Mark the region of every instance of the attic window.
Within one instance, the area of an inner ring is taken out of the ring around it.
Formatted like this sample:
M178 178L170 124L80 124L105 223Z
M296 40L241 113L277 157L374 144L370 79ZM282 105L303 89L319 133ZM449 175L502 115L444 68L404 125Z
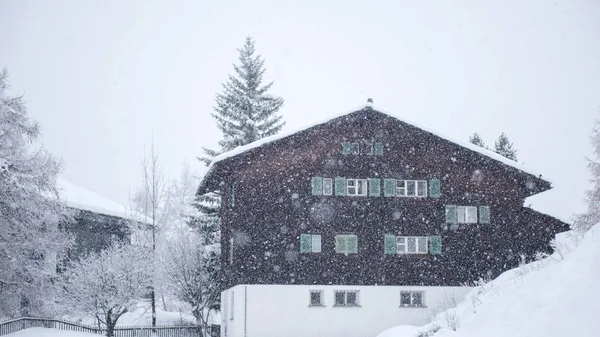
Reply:
M360 151L359 152L360 146L359 148L359 143L355 143L346 142L342 143L342 154L347 155L349 154L358 155Z

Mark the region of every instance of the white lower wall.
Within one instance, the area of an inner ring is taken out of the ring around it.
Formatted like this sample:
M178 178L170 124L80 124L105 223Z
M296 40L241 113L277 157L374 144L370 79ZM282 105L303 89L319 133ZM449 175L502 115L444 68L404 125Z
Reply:
M373 337L383 330L401 324L422 325L428 322L432 314L449 301L459 302L471 288L467 287L384 286L286 285L239 285L228 289L222 293L222 314L221 337ZM334 307L334 290L359 290L359 307ZM424 308L400 307L400 291L406 290L424 291ZM325 307L309 307L310 290L323 290Z

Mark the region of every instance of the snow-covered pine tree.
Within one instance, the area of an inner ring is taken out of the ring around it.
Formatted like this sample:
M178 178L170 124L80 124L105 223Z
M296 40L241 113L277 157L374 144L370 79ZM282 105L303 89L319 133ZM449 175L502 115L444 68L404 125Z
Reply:
M52 284L57 265L55 260L68 249L70 242L65 233L61 231L59 224L64 221L71 221L71 214L60 201L55 182L61 168L61 163L37 143L40 133L39 125L28 117L25 104L22 98L9 96L8 72L5 70L0 73L0 317L9 317L17 315L29 315L44 314L45 300L53 300Z
M214 157L221 153L229 151L235 148L278 133L284 125L282 118L278 113L284 103L284 99L267 94L274 82L263 85L263 76L265 72L264 61L261 56L255 54L255 45L252 37L247 37L244 46L239 51L239 65L234 65L234 75L229 75L228 81L223 86L223 92L216 95L216 106L212 115L223 135L222 139L218 142L220 149L216 150L203 148L204 156L199 159L208 166ZM192 219L191 225L207 235L220 229L220 197L218 193L208 193L197 198L195 204L201 215Z
M596 119L591 133L590 140L593 149L594 159L588 158L588 168L591 174L590 184L591 188L586 193L585 200L587 204L587 212L575 216L574 225L575 229L581 232L585 232L600 221L600 119Z
M504 133L503 132L495 143L495 152L505 157L514 161L517 161L517 150L513 148L513 143L509 141L508 136Z
M483 148L488 149L487 145L484 142L481 138L478 133L474 132L472 136L469 137L469 142L475 145L479 146Z

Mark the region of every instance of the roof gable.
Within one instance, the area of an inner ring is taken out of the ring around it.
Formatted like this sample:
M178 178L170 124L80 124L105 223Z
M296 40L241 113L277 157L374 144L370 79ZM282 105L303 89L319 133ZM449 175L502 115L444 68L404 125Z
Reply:
M336 121L338 119L355 114L363 113L376 114L380 114L404 124L430 134L438 138L454 144L472 151L482 156L493 160L524 174L530 175L545 182L549 186L551 182L547 179L541 179L542 175L529 169L522 164L504 157L494 152L465 141L459 141L428 128L402 118L393 115L376 108L371 105L367 105L350 111L332 116L320 121L298 128L262 139L237 148L231 151L221 154L213 159L204 178L200 184L198 191L199 194L209 192L205 190L206 183L205 180L209 179L215 168L224 162L237 156L248 153L267 144L271 144L283 139L297 134L318 126Z

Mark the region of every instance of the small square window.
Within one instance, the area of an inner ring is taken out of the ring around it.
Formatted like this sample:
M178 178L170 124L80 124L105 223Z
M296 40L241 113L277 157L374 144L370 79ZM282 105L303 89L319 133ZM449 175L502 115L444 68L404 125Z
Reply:
M421 291L401 291L400 294L400 306L407 307L423 307L424 305L423 292Z
M333 194L333 183L332 178L323 178L323 195L329 195L329 196Z
M335 291L335 306L359 306L358 299L358 291Z
M323 301L323 292L320 290L311 290L310 293L310 306L324 306Z

